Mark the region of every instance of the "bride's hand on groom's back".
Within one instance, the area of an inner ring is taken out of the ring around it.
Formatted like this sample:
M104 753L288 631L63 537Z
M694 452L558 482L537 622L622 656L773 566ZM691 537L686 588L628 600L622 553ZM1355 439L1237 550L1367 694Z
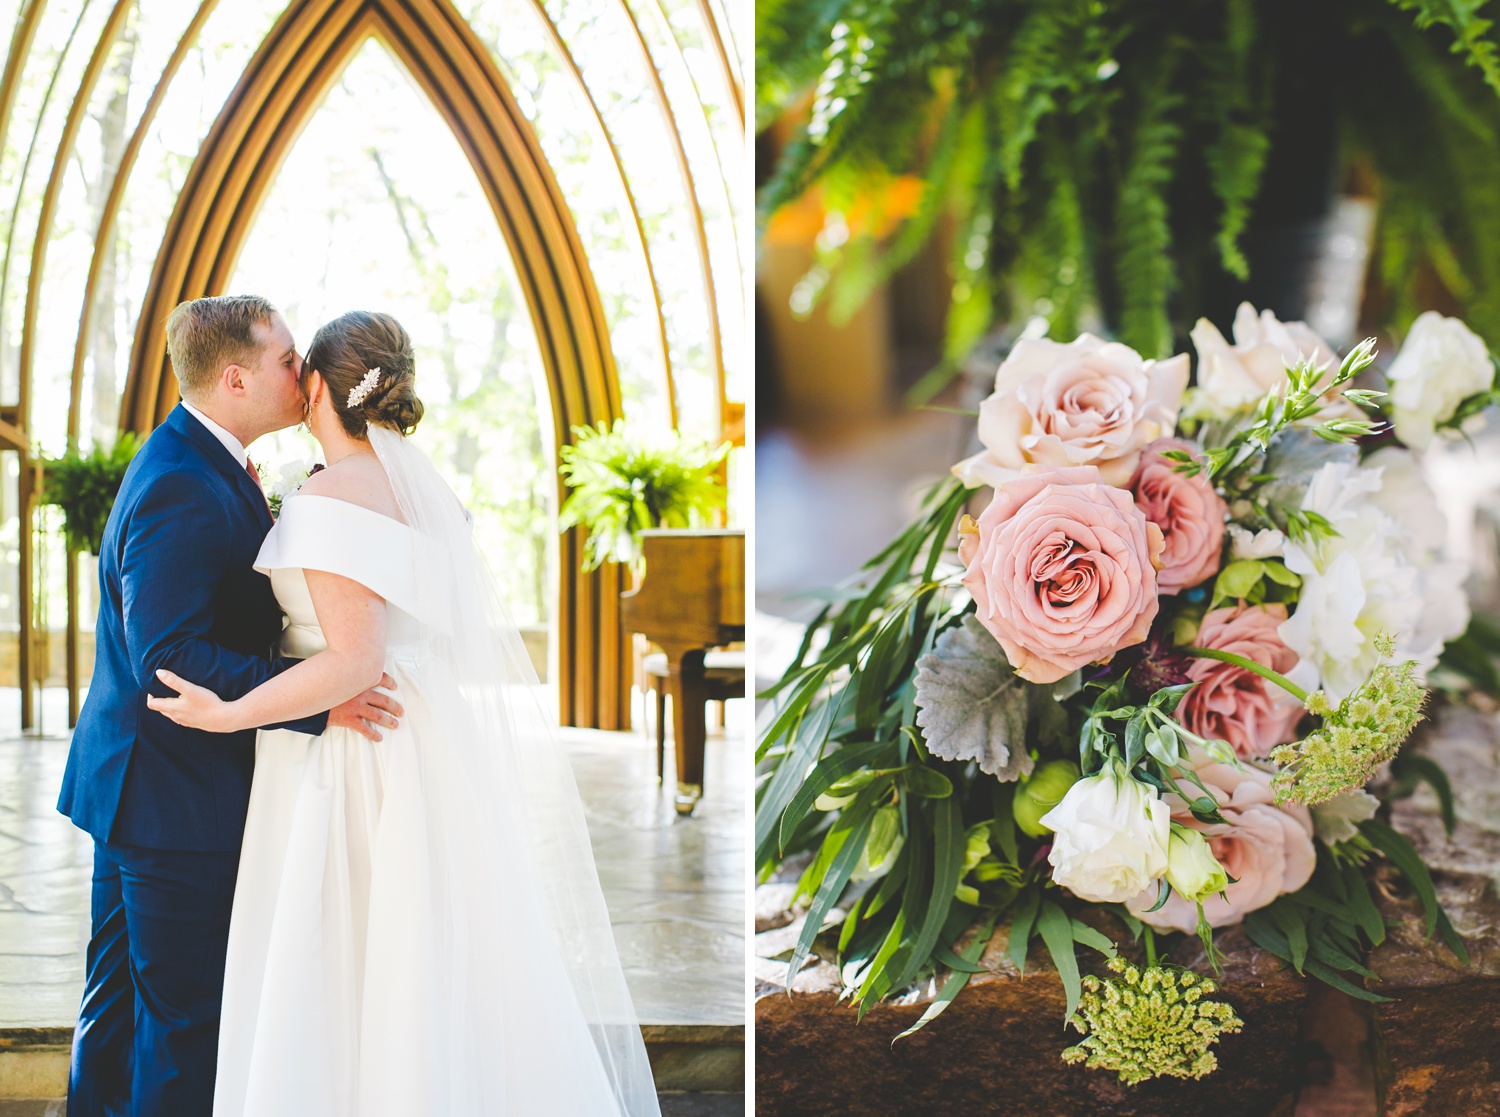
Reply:
M328 728L338 727L351 729L372 741L378 742L383 739L377 727L396 728L400 717L404 716L404 709L393 695L382 692L396 690L395 680L388 674L383 674L378 689L372 688L328 712Z

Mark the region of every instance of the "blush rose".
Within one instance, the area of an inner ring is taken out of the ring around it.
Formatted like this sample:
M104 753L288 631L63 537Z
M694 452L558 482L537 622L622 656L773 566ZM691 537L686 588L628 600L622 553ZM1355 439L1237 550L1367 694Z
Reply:
M1187 729L1205 738L1225 740L1241 758L1268 758L1273 747L1295 739L1295 728L1304 710L1282 687L1240 666L1204 658L1194 660L1188 670L1188 679L1199 684L1185 696L1177 712ZM1300 657L1283 642L1276 629L1288 618L1286 606L1278 604L1251 606L1242 603L1237 606L1212 610L1202 620L1197 638L1198 646L1236 653L1284 675L1295 669Z
M1196 774L1217 802L1224 824L1206 824L1196 821L1181 798L1170 792L1165 798L1171 809L1173 821L1203 833L1214 856L1233 883L1203 901L1203 913L1210 926L1219 927L1240 922L1247 913L1265 906L1279 895L1299 890L1309 879L1316 864L1311 813L1301 804L1275 804L1270 774L1248 765L1241 767L1218 763L1197 749L1192 760ZM1174 893L1158 911L1149 911L1158 898L1155 886L1144 890L1126 905L1134 915L1156 928L1192 933L1197 925L1197 904Z
M1205 581L1219 571L1228 507L1204 473L1191 477L1177 470L1174 462L1161 455L1166 450L1194 451L1190 443L1175 439L1160 439L1147 446L1129 486L1139 507L1162 530L1165 540L1162 568L1157 579L1159 592L1172 595Z
M1000 484L990 505L962 537L959 553L967 568L962 580L976 602L978 619L995 636L1020 676L1035 683L1053 682L1088 663L1107 659L1121 649L1144 641L1159 608L1156 575L1164 544L1161 530L1149 521L1127 491L1104 484L1094 466L1031 473Z
M1146 360L1130 347L1084 334L1068 345L1047 339L1021 339L997 371L994 393L981 404L977 430L985 451L953 467L953 472L969 485L997 485L1033 465L1053 467L1097 466L1105 483L1123 487L1136 468L1142 448L1159 437L1173 434L1190 370L1186 353L1163 361Z

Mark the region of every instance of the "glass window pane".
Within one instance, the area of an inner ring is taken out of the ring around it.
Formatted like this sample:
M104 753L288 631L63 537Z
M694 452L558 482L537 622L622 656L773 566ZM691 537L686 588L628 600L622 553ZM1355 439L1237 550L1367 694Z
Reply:
M518 623L545 630L551 618L553 514L552 420L537 340L499 225L466 158L445 122L394 56L373 39L362 47L297 141L256 220L231 282L231 290L264 294L281 308L300 346L306 349L317 326L350 309L380 310L394 315L413 337L417 353L417 388L426 410L415 436L475 514L477 532ZM283 463L312 458L318 448L304 432L294 429L260 440L252 452L272 477Z

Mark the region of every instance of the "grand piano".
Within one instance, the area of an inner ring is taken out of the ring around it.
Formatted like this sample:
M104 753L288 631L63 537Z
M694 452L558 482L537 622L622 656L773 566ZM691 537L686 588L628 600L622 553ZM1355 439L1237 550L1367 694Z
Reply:
M622 622L626 631L642 633L665 652L668 666L667 692L672 700L672 719L677 765L676 810L681 814L690 814L702 793L706 729L704 659L706 650L745 638L745 538L743 530L703 529L652 529L641 532L645 573L638 587L621 595Z

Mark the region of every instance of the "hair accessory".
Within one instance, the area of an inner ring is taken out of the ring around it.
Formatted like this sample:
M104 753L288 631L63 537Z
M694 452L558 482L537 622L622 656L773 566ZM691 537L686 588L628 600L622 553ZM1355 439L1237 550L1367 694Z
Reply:
M350 391L347 400L347 407L351 409L360 405L376 386L382 370L378 367L369 370L366 375L358 385Z

